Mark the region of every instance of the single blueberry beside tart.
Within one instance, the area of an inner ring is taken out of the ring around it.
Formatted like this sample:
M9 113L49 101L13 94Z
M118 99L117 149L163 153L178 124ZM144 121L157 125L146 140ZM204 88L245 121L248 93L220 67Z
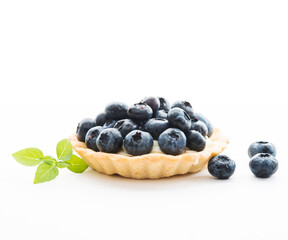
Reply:
M208 163L208 170L211 175L217 178L222 179L227 179L232 176L235 170L236 166L235 162L227 156L225 155L218 155L211 158Z
M151 135L147 132L142 131L138 130L135 130L126 135L126 136L124 139L124 148L127 153L132 155L135 156L151 153L153 146L153 139Z
M95 126L96 126L96 122L95 120L90 118L87 118L78 123L77 129L76 130L76 134L79 141L84 142L85 142L86 133L87 133L89 129Z
M123 139L121 134L118 129L112 128L107 128L101 132L97 138L96 143L98 149L103 152L110 153L116 153L120 151L122 147L122 145Z
M252 157L249 163L249 166L252 172L256 177L263 178L267 178L271 176L277 171L278 167L278 162L276 158L272 155L268 153L258 153Z
M184 133L180 130L176 128L170 128L161 133L158 139L158 143L161 150L163 152L166 154L174 155L178 155L184 152L184 150L186 146L186 137Z
M177 128L183 131L183 132L187 132L190 130L191 126L191 120L189 116L183 109L176 107L174 108L172 108L168 113L168 120L171 126L172 127Z
M100 134L105 128L101 126L95 126L97 127L90 128L87 133L85 139L85 143L87 147L87 148L91 149L95 151L99 151L99 149L97 147L96 142L97 138Z
M258 141L253 143L249 146L248 153L249 157L251 158L255 155L259 153L268 153L275 157L276 155L276 148L274 144L266 141Z

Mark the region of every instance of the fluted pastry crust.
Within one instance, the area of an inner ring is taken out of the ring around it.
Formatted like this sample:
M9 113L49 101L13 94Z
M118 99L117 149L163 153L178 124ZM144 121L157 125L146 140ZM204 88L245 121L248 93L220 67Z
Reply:
M139 156L132 156L122 151L119 153L115 154L100 152L96 152L86 147L85 143L79 141L74 133L69 139L73 147L74 151L76 151L90 167L101 173L108 174L106 175L118 174L124 177L139 179L157 179L180 174L193 173L200 171L207 166L207 164L210 158L221 153L228 146L229 142L228 138L223 135L219 129L214 129L213 135L209 139L204 150L200 152L191 151L187 149L184 153L176 156L168 155L158 151Z

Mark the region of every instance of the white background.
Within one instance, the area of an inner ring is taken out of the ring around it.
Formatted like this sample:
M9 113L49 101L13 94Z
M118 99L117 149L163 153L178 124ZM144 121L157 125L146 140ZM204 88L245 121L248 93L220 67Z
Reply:
M288 101L286 84L288 77L288 1L243 0L239 1L68 1L24 1L2 0L0 4L0 95L1 111L0 240L31 239L196 239L288 239L287 220L288 210L287 183L287 107ZM64 169L54 181L37 185L32 184L36 168L28 168L17 163L11 156L13 152L28 147L39 147L45 154L54 155L57 142L73 133L78 122L85 117L95 117L109 101L117 100L131 104L151 95L167 97L171 102L181 99L190 101L196 110L204 114L231 139L231 143L225 152L237 162L236 172L230 180L222 181L212 178L205 169L200 173L159 180L132 180L114 176L103 175L89 169L79 176ZM267 140L275 143L278 150L279 171L270 179L256 179L249 170L247 150L250 143L257 140Z

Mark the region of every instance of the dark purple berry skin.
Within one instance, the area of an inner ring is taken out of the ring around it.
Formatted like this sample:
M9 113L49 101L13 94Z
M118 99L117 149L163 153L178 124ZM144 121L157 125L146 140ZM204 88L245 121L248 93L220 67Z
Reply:
M159 101L158 97L147 97L145 98L142 100L141 99L141 103L145 103L149 106L150 106L153 111L154 116L155 114L158 110L160 106L160 99Z
M132 105L128 110L128 117L133 120L138 121L145 121L151 118L153 114L153 111L151 107L145 103L139 103Z
M251 158L255 155L259 153L268 153L275 157L276 155L276 148L274 144L266 141L258 141L253 143L249 146L248 153L249 157Z
M97 147L101 152L112 153L116 153L120 151L122 146L123 140L121 133L116 129L114 128L106 128L108 129L104 129L97 138L96 143Z
M206 145L206 139L204 138L200 132L194 130L190 130L186 135L187 139L187 147L192 150L199 152L204 150Z
M167 119L168 113L163 110L158 110L155 115L155 118L158 119Z
M169 128L169 124L168 120L164 119L158 119L152 118L147 121L145 125L145 131L149 132L155 141L156 140L157 140L160 134L164 131Z
M208 134L206 135L210 138L213 133L214 129L213 125L203 114L199 113L194 113L194 117L198 119L203 122L204 122L208 129Z
M78 123L77 129L76 130L76 134L79 141L84 142L85 142L86 133L87 133L89 129L96 126L96 122L95 120L90 118L87 118Z
M268 153L259 153L255 155L254 155L250 161L249 164L249 166L251 170L256 177L263 178L267 178L271 176L277 171L278 167L278 162L276 158L270 154Z
M127 153L132 155L135 156L151 153L153 146L153 139L151 135L147 132L144 132L139 130L135 130L126 135L126 136L124 139L124 148Z
M98 114L96 118L96 126L103 126L104 124L108 119L107 120L106 115L103 111L103 113Z
M176 128L170 128L161 133L158 139L158 143L161 150L163 152L166 154L174 155L178 155L184 152L186 145L186 137L184 133L180 130Z
M160 102L160 105L159 110L163 110L168 113L170 109L171 109L170 104L168 100L162 97L158 97Z
M87 148L91 149L95 151L99 151L99 149L97 147L96 142L97 138L100 134L105 128L101 126L97 126L95 127L94 127L88 130L87 135L86 133L85 141Z
M180 129L180 130L184 132L188 132L190 130L191 126L191 120L189 116L183 109L176 107L174 108L172 108L168 113L168 120L170 124L171 127Z
M118 102L114 102L109 104L108 104L105 109L106 117L108 119L118 120L127 118L127 114L128 106L126 104Z
M130 119L121 119L123 120L119 120L114 126L114 128L118 129L120 132L123 138L130 132L139 128L139 125L132 120Z
M190 117L191 118L193 118L194 112L191 104L187 101L177 101L176 103L175 101L171 107L172 109L176 107L183 109Z
M192 122L190 130L195 130L199 132L205 137L206 137L208 133L208 129L206 125L201 121L195 118L191 119L191 124Z
M103 127L106 128L113 128L117 121L117 120L108 119L104 124Z
M235 162L227 156L225 155L218 155L211 158L208 163L208 170L211 175L217 178L222 179L227 179L232 176L235 170L236 166Z

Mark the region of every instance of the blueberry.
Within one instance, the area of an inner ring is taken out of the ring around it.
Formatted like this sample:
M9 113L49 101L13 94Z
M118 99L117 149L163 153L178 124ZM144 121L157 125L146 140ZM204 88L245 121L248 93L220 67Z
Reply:
M206 125L204 125L206 124L196 118L192 118L194 119L191 119L191 126L190 130L195 130L199 132L205 137L206 137L208 133L208 129Z
M186 132L190 130L191 126L191 120L189 116L183 109L176 107L174 108L172 108L168 113L168 120L171 126L175 128L178 128L184 132Z
M96 126L103 126L104 124L108 119L107 120L106 115L103 111L103 113L98 114L96 118Z
M171 108L170 107L170 103L167 101L168 100L162 97L158 97L160 102L160 105L159 110L163 110L168 113Z
M153 118L149 120L148 120L145 125L145 131L149 132L155 141L156 140L157 140L160 134L164 131L169 128L169 124L168 120L164 119L157 119Z
M79 141L84 142L85 142L86 133L87 133L89 129L95 126L96 126L96 122L95 120L90 118L87 118L78 123L77 129L76 132L77 137Z
M134 120L128 119L121 119L123 120L119 120L114 126L114 128L118 129L120 132L123 138L130 132L139 128L138 124L133 121Z
M153 111L154 115L157 112L160 106L160 100L156 97L148 97L144 98L142 101L141 99L141 103L145 103L149 106L150 106Z
M176 128L170 128L161 133L158 139L158 143L161 150L163 152L166 154L174 155L178 155L184 152L184 150L186 146L186 137L184 133L180 130Z
M86 133L85 141L87 148L91 149L95 151L99 151L98 147L97 149L96 140L97 138L100 134L105 128L101 126L97 126L95 127L94 127L88 130L87 135Z
M167 119L167 114L168 116L167 112L164 111L166 110L158 110L155 115L155 118L158 119Z
M203 114L199 113L194 113L194 117L198 119L203 122L204 122L208 129L208 135L206 136L210 137L213 133L214 129L213 125Z
M139 103L132 105L128 110L128 114L129 118L130 118L137 121L145 121L151 118L153 114L153 111L150 106L149 106L145 103Z
M122 146L123 140L121 133L117 129L113 128L108 128L104 130L103 130L97 138L96 143L98 149L103 152L112 153L116 153L120 151Z
M113 128L117 121L115 120L109 119L104 123L103 127L106 128Z
M139 127L137 128L142 131L146 131L146 122L148 121L137 121Z
M176 107L183 109L190 117L191 118L193 118L194 113L193 109L191 105L188 101L176 101L178 102L174 102L174 103L171 107L172 109Z
M222 179L227 179L231 176L232 176L235 170L236 166L235 162L227 156L225 155L218 155L211 158L208 163L208 170L211 175L217 178Z
M114 102L109 104L108 104L105 109L106 117L108 119L118 120L127 118L127 114L128 106L125 104L118 102Z
M186 134L187 138L187 147L192 150L199 152L205 149L206 144L206 140L199 131L191 130Z
M132 155L135 156L151 153L153 146L153 139L151 135L147 132L142 131L138 130L135 130L129 133L128 133L124 139L124 148L127 153Z
M268 153L275 157L276 155L276 148L274 144L264 141L253 142L249 147L248 152L249 157L251 158L258 153Z
M278 162L276 158L270 154L268 153L259 153L255 155L254 155L250 161L249 164L249 166L251 170L256 177L263 178L267 178L274 174L277 171L278 167Z

